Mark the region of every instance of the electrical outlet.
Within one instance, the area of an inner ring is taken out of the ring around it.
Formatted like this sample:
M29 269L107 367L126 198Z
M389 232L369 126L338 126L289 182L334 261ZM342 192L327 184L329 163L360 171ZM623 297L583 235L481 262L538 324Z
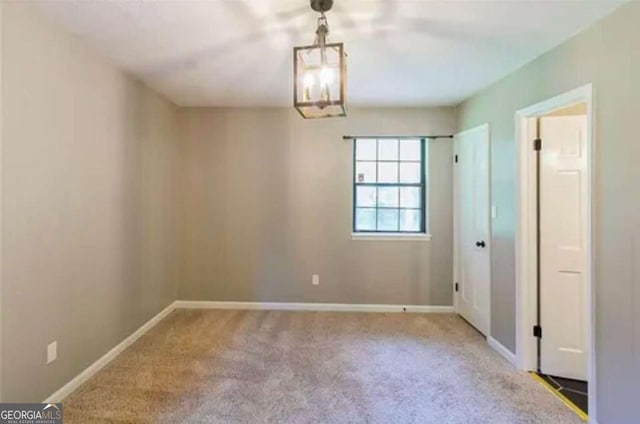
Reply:
M317 274L313 274L312 277L312 285L316 286L319 285L319 275Z
M497 219L497 205L496 207L495 205L491 207L491 213L492 219Z
M51 363L57 359L57 341L53 341L47 345L47 364Z

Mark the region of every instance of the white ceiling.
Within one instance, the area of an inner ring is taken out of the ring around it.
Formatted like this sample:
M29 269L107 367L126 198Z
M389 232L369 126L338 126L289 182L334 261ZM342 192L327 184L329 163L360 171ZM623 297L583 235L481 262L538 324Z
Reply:
M456 104L578 32L617 7L626 0L487 1L335 0L333 10L328 13L331 41L344 41L348 54L349 104L376 106L423 106ZM185 106L284 106L292 104L292 46L309 44L313 41L317 14L310 9L308 0L214 0L202 1L168 0L122 1L61 0L40 2L39 6L70 31L97 47L117 63L178 104Z

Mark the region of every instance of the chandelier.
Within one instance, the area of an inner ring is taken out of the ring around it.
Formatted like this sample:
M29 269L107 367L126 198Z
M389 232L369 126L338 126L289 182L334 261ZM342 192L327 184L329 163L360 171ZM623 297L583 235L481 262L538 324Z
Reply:
M327 43L329 28L325 12L329 11L333 4L333 0L310 0L312 10L320 13L317 23L316 35L314 44L309 46L294 47L294 106L304 119L346 116L346 56L343 43Z

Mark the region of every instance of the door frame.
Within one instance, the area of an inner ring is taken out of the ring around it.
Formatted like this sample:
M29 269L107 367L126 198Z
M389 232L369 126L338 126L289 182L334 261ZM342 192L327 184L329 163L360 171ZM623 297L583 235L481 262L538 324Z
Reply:
M587 263L586 272L588 315L587 324L589 353L588 358L588 396L590 421L595 422L596 411L595 310L594 265L594 204L593 200L595 139L594 130L593 85L588 84L519 110L515 114L517 162L517 195L516 260L516 361L518 368L529 371L537 369L537 341L531 331L537 321L536 315L537 305L536 226L536 209L535 192L536 188L535 153L532 144L537 135L536 119L558 109L582 103L587 105L587 210L585 215L587 222Z
M458 137L463 134L486 130L488 151L488 183L487 187L489 200L487 213L488 221L487 251L489 258L489 274L490 278L489 285L489 306L487 322L487 332L486 336L487 340L492 339L491 334L491 323L492 311L491 304L492 240L492 218L491 211L492 207L491 166L491 135L489 122L479 125L455 134L453 142L453 156L452 160L453 164L453 230L453 283L452 281L454 310L456 314L459 314L459 304L458 300L459 292L455 290L455 285L458 281L458 264L459 260L458 249L458 221L459 207L456 194L458 175L456 164L454 161L458 150Z

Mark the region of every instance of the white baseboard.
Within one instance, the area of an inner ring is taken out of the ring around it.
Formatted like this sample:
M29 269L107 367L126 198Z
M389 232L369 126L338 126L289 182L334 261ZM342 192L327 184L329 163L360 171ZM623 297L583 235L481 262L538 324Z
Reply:
M511 364L515 367L517 366L516 355L495 339L489 335L487 338L487 342L489 345L491 347L503 357Z
M56 403L60 402L98 372L122 352L131 345L175 309L175 302L173 302L139 328L133 333L84 370L54 393L44 400L43 403Z
M454 313L453 306L398 305L372 304L350 304L328 303L295 303L273 302L244 302L222 301L175 301L175 308L180 309L227 309L250 310L304 311L324 311L347 312L376 312L399 313L405 312L412 313Z

